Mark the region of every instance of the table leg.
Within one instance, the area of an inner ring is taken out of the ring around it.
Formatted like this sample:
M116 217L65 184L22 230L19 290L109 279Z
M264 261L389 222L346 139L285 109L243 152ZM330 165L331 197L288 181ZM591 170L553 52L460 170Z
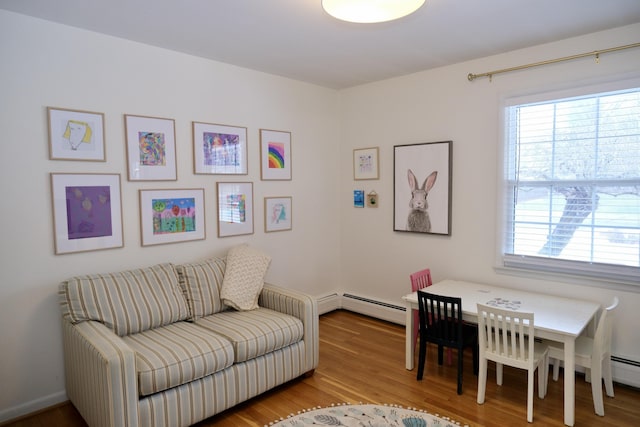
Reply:
M575 421L575 337L568 337L564 343L564 423L568 426L573 426Z
M414 367L414 355L413 324L413 309L410 303L406 303L406 324L405 328L406 332L406 341L405 345L406 359L406 369L411 371Z

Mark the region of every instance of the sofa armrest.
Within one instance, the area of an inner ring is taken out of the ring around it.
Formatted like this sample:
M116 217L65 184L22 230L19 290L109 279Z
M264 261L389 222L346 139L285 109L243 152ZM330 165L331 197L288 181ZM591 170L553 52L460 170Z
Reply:
M317 300L311 296L302 292L285 288L271 284L265 283L258 302L261 307L267 308L297 317L303 322L304 328L304 336L306 360L306 372L312 371L317 368L319 361L319 317L317 304Z
M138 399L135 363L135 353L112 331L100 322L88 321L72 324L69 320L63 319L63 337L66 391L69 398L85 420L90 426L131 427L138 425Z

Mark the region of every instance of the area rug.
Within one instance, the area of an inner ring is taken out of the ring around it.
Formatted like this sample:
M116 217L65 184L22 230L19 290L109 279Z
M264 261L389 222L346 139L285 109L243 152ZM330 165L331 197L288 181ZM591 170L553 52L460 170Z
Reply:
M338 426L379 427L390 426L413 427L457 427L463 425L454 420L414 408L404 407L397 405L357 404L337 404L326 408L316 407L304 410L268 424L264 427L274 426L282 427L327 426Z

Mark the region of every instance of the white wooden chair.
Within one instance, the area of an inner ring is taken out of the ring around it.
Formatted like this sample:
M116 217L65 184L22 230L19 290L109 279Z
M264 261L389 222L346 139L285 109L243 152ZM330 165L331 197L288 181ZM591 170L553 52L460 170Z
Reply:
M604 380L607 396L614 397L614 393L611 366L611 355L612 313L619 303L618 297L614 297L612 304L601 311L595 333L593 338L582 335L576 339L575 350L575 364L586 368L586 380L591 382L594 408L597 415L604 416L604 406L602 390L602 381ZM549 358L553 360L553 380L557 382L559 371L559 361L564 360L564 350L561 343L549 341Z
M477 397L478 404L484 404L485 398L488 360L496 362L496 379L498 385L502 385L503 375L503 365L528 370L527 417L528 422L533 422L533 407L534 373L538 368L538 395L542 400L546 394L548 370L548 346L534 341L534 314L502 309L481 304L477 304L478 318L479 360L478 392Z

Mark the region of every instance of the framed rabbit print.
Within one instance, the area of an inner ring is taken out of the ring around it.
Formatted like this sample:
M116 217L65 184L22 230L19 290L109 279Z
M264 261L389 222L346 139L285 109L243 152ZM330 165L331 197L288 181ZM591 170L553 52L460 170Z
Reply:
M451 197L452 157L452 141L436 142L394 146L394 231L399 231L432 234L451 235Z

